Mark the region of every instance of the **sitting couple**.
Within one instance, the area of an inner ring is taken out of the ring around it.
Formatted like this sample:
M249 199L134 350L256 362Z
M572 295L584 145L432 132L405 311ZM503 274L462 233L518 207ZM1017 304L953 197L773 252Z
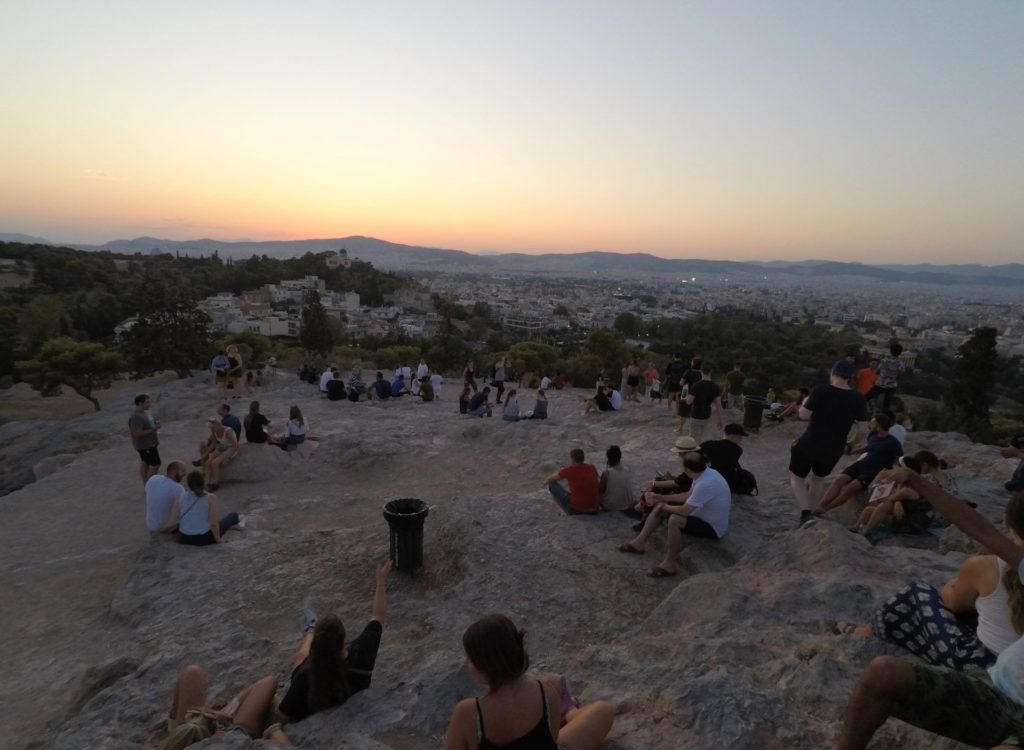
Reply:
M680 455L683 463L683 473L690 483L690 488L674 494L655 494L655 483L651 483L640 499L642 503L653 507L638 535L618 548L621 552L642 555L647 541L664 519L668 518L665 555L661 562L648 572L648 576L658 578L676 576L679 570L677 557L682 548L683 535L717 541L723 537L728 527L732 495L727 482L721 474L710 467L707 457L688 446L693 442L692 438L680 438L672 451ZM669 481L679 484L676 480L661 480L662 484Z

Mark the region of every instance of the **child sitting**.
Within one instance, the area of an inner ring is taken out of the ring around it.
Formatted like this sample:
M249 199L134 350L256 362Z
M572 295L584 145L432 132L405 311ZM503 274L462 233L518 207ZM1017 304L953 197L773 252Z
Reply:
M931 506L925 501L920 500L918 494L908 487L895 486L891 483L874 484L867 504L851 531L866 535L879 526L888 525L894 521L906 521L906 526L923 530L927 528L930 523ZM921 474L921 461L915 457L907 456L900 459L900 464L916 473Z

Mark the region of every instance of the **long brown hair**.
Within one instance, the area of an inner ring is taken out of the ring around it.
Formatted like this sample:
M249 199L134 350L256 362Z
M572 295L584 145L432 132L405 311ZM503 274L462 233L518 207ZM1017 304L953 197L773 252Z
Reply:
M1024 634L1024 587L1021 583L1017 568L1013 566L1008 566L1002 578L1005 587L1008 593L1008 601L1011 623L1018 634ZM1007 526L1019 537L1024 539L1024 491L1016 493L1007 504L1004 515Z
M490 689L494 690L515 680L525 673L529 666L529 658L524 647L525 631L516 628L509 618L500 614L492 614L479 619L468 627L463 636L463 644L466 655L475 667L487 677Z
M348 678L348 666L343 653L345 644L346 632L341 620L335 615L331 614L317 620L309 654L309 681L308 704L311 714L343 703L350 696L350 688Z
M250 404L248 413L244 419L244 424L247 430L249 429L254 418L259 415L260 407L260 403L257 401L252 401Z

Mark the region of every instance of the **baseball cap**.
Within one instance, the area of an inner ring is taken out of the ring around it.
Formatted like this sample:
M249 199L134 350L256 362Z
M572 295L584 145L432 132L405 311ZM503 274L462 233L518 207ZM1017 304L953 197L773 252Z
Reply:
M841 359L835 363L831 370L832 374L845 379L848 379L854 376L856 367L854 363L846 359Z
M743 427L743 426L737 423L730 423L725 426L724 430L724 434L729 435L736 435L747 436L749 435Z
M676 440L671 452L678 454L686 453L698 450L698 445L695 439L690 436L681 436Z

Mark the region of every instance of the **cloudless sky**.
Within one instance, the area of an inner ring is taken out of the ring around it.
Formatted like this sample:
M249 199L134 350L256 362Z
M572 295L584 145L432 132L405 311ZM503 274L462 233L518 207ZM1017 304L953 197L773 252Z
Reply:
M830 258L871 262L1003 262L1024 260L1024 2L1004 1L888 0L782 0L487 2L192 2L12 0L0 6L0 231L34 233L55 241L97 242L146 234L173 239L294 239L362 234L399 242L472 250L551 252L588 250L645 251L669 257L768 259Z

